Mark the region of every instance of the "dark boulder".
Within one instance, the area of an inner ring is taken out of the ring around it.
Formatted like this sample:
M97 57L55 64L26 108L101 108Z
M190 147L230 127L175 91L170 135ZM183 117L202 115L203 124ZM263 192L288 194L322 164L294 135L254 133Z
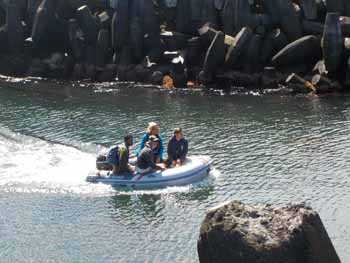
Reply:
M338 13L328 13L326 19L324 31L322 41L322 45L323 55L326 67L327 70L331 73L337 72L341 63L343 49L344 47L344 42L341 29L341 26Z
M230 35L235 35L244 27L251 27L254 22L253 16L249 2L245 0L226 0L225 4L222 9L220 13L222 25L222 29L225 34Z
M275 53L273 38L273 33L268 33L270 34L265 35L262 41L261 45L260 60L262 64L267 65L271 60L271 59L276 52Z
M277 28L272 31L272 36L274 51L275 53L278 52L290 43L290 41L288 41L288 39L285 33L278 28Z
M34 21L34 19L36 15L37 10L42 1L43 0L27 0L27 6L25 19L26 23L30 30L30 33L32 28Z
M8 51L9 45L8 38L8 34L6 25L0 27L0 50L1 52L5 52Z
M72 78L74 80L80 80L87 79L88 77L86 71L85 65L80 63L76 63L78 64L75 64L73 69Z
M340 23L343 36L348 37L350 37L350 17L346 16L341 16L340 19Z
M248 74L241 71L231 70L226 70L224 71L218 71L215 76L215 78L218 82L219 83L225 83L225 85L221 88L239 87L248 88L260 88L261 86L261 74Z
M287 87L293 89L295 92L297 89L297 93L303 93L316 92L316 88L313 84L313 83L307 80L295 73L293 73L289 75L286 80L285 83L287 86Z
M22 7L19 2L12 1L8 4L7 8L7 12L6 27L8 35L8 39L10 50L14 53L18 54L22 52L23 51L24 39L24 34L25 34L21 18Z
M219 67L224 64L225 60L225 51L224 36L223 32L218 31L207 51L203 67L203 72L200 77L202 77L201 82L206 83L210 82L212 80L213 74L218 68Z
M188 46L186 50L185 60L185 64L189 67L203 64L203 57L204 52L202 52L202 46L199 37L195 37L188 40Z
M144 35L148 35L155 36L159 38L160 30L160 21L158 13L153 2L153 0L141 0L142 3L140 5L141 11L140 9L141 27L142 25ZM136 1L138 0L133 0Z
M176 24L176 31L179 32L186 34L193 35L196 31L197 30L196 25L191 25L190 22L191 13L190 2L189 0L178 0L178 3L176 9L176 20L175 18Z
M143 39L144 37L141 24L141 21L139 17L133 17L129 22L129 40L130 46L132 50L131 55L133 63L138 63L143 59L144 55L144 46Z
M327 12L336 12L342 15L345 10L347 0L326 0Z
M260 57L261 49L262 38L261 35L255 34L251 37L251 38L247 47L243 54L243 61L244 67L243 65L244 72L252 74L261 71Z
M236 201L209 210L200 228L200 234L198 242L198 252L200 263L207 263L245 262L256 263L311 263L315 262L322 263L339 263L340 261L324 226L318 214L310 208L303 205L292 205L281 208L274 208L268 205L262 206L255 206L245 205Z
M161 33L161 38L164 44L165 50L169 51L173 51L185 49L187 46L187 42L188 38L185 34L177 32L171 32L167 31Z
M225 0L214 0L214 5L217 10L220 11L223 9L225 2Z
M309 35L301 38L291 43L285 47L272 58L272 63L276 68L285 67L298 64L311 64L312 67L321 57L321 51L320 40L317 36ZM306 56L308 58L306 62L305 60Z
M97 40L96 51L96 65L99 67L103 68L107 61L107 55L109 51L110 37L109 31L105 29L101 29L99 32Z
M76 13L76 8L73 7L70 1L71 0L58 0L57 3L58 1L56 12L59 17L64 19L67 20L74 18Z
M286 34L289 41L294 41L302 37L302 33L301 22L298 16L297 10L295 8L291 0L279 0L280 14L280 22L281 30Z
M45 63L41 60L37 58L38 59L33 59L31 64L28 69L25 75L25 76L40 77L46 77L47 73L47 64Z
M91 12L88 6L86 5L85 5L78 8L77 11L76 15L77 21L84 34L85 38L85 41L89 44L94 44L96 43L99 27L99 25L96 18L92 16Z
M300 0L300 5L303 12L303 16L308 20L313 20L317 18L317 5L316 0Z
M48 41L47 37L53 21L56 8L57 2L56 0L43 0L37 9L33 25L31 36L33 43L37 48L41 47L43 42Z
M115 51L120 50L125 43L127 39L128 31L128 21L129 1L118 1L117 10L113 15L111 27L112 37L111 36L113 50Z
M302 22L302 29L305 35L306 34L320 35L323 33L324 29L324 24L319 22L306 20L304 19Z
M102 71L99 72L97 76L97 81L102 82L108 82L115 81L117 74L117 65L113 64L107 64Z
M77 19L70 19L68 23L68 32L71 52L74 57L76 60L81 61L84 57L85 46L84 45L84 38L83 33L80 28L76 20Z
M218 11L215 7L215 5L214 0L203 0L203 4L201 9L199 10L202 10L201 15L201 25L203 25L206 23L210 23L214 28L218 28L220 23L219 22L219 15ZM199 9L198 5L197 8Z
M272 31L274 26L273 21L270 15L264 14L257 14L253 15L253 16L251 25L256 34L264 35L268 32L270 32Z
M265 0L263 1L262 2L263 8L263 12L269 14L274 24L275 25L279 24L280 18L280 13L279 0Z
M234 43L228 47L228 49L225 56L225 60L228 67L231 67L236 65L240 56L243 52L246 46L249 42L253 34L252 30L249 28L245 27L241 29L241 30L235 37Z
M149 82L150 84L159 86L163 83L162 82L164 75L161 71L155 71L149 76L148 80L148 84Z
M202 27L198 29L198 33L200 37L201 42L203 47L206 48L212 43L212 41L216 35L218 31L216 29L212 28L210 24L208 23L202 26Z

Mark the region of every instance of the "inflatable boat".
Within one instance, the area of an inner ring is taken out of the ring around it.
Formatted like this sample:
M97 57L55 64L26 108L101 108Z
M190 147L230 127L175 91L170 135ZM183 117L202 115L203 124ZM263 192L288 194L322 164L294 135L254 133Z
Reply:
M198 181L206 177L209 173L212 167L212 161L210 157L206 156L192 156L188 157L184 165L180 167L171 168L164 171L155 171L155 172L143 175L137 173L131 174L114 175L110 172L105 171L101 172L97 175L87 176L86 181L94 183L102 183L120 187L128 187L137 189L156 188L162 188L170 186L178 186L190 184Z

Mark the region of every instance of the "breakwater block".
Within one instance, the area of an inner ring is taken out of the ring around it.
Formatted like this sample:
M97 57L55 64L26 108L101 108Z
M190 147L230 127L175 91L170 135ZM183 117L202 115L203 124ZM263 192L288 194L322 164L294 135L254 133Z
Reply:
M200 229L200 236L198 242L198 250L199 258L201 263L223 263L227 262L272 263L282 262L287 263L309 263L313 262L324 263L338 263L340 260L335 250L324 226L317 212L304 205L291 205L281 208L275 208L269 205L261 206L256 206L246 205L237 201L233 201L212 209L208 211Z
M313 64L317 62L321 57L321 51L320 40L317 36L309 35L301 38L291 43L278 52L272 59L272 63L276 68L295 64L302 63L307 64L305 61L305 57L308 57L309 61L307 62Z

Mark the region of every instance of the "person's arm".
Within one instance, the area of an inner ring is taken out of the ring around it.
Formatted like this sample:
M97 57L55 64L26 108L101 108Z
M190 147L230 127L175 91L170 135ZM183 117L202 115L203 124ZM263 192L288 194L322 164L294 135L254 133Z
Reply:
M147 153L146 160L146 161L149 167L151 167L153 169L158 169L158 168L153 159L153 157L151 153L149 153L148 155Z
M188 142L185 138L184 141L184 147L182 152L181 155L180 159L182 163L184 163L186 159L188 151Z
M163 141L162 137L159 135L159 157L162 162L163 160L163 154L164 150Z
M135 154L135 155L137 158L139 154L144 147L147 139L147 134L145 133L142 137L138 148Z

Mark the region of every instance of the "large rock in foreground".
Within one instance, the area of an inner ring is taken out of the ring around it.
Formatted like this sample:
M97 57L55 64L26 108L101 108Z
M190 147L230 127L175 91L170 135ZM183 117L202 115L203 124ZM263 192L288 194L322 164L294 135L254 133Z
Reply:
M282 208L274 208L270 206L251 206L235 201L212 209L208 212L205 219L202 223L198 243L198 250L199 258L201 263L223 263L227 262L234 263L325 263L338 263L340 260L331 242L318 214L310 208L303 205L293 205Z

